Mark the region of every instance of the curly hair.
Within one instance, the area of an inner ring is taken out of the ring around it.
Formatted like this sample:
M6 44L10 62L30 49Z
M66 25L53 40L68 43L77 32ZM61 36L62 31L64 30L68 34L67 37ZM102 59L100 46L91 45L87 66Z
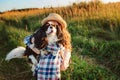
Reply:
M67 49L71 51L70 52L72 51L71 42L71 38L70 34L66 28L61 26L61 25L57 27L62 30L60 30L61 32L62 33L59 33L56 35L61 34L61 36L57 36L59 37L57 38L61 40L57 42L61 44ZM58 30L58 31L59 31L59 30Z

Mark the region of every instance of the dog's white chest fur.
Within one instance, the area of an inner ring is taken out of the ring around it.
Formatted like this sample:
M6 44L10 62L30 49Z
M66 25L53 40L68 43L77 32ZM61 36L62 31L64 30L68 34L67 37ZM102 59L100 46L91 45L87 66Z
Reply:
M48 42L48 44L50 44L54 43L58 41L57 35L52 36L54 35L49 35L47 36Z

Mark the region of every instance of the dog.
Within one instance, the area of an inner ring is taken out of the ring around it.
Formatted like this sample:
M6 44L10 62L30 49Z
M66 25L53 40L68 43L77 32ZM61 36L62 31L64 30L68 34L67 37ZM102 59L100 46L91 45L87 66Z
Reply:
M65 48L61 45L63 44L60 44L61 41L63 36L60 26L60 24L56 22L50 21L49 21L46 23L32 34L33 35L27 37L29 38L27 42L24 43L27 45L26 48L22 47L19 47L14 49L9 53L8 54L6 58L6 60L9 60L13 58L22 58L23 56L27 56L30 63L32 63L32 69L31 69L34 73L35 66L37 65L39 56L42 56L48 53L49 52L45 50L45 48L46 46L54 43L58 43L59 45L57 46L61 46L61 49L63 49Z

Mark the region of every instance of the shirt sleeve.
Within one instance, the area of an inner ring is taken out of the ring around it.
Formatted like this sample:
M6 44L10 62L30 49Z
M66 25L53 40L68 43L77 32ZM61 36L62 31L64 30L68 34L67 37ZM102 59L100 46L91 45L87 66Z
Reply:
M69 66L69 64L71 56L71 52L68 50L64 50L62 54L63 54L63 57L62 62L60 67L61 69L61 71L65 71Z
M25 43L28 47L31 43L30 42L31 35L27 36L24 38L24 45Z

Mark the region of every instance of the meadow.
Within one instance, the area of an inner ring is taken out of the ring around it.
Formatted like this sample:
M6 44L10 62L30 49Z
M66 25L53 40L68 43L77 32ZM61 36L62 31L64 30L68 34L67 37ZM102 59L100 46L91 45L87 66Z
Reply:
M73 3L73 5L65 7L49 8L37 9L39 8L28 9L16 10L8 11L1 13L0 14L0 80L35 80L33 76L29 66L28 66L26 58L24 59L12 59L12 60L8 62L4 60L6 56L7 53L12 49L18 46L24 46L23 41L24 37L28 35L33 33L35 30L41 26L41 20L46 17L49 13L54 12L59 14L67 21L68 25L68 29L71 35L72 41L71 41L73 49L71 59L72 61L69 68L64 72L62 72L62 79L60 80L120 80L120 13L120 4L119 2L115 3L111 3L105 4L99 1L95 2L91 2L87 3L83 2L79 3Z

